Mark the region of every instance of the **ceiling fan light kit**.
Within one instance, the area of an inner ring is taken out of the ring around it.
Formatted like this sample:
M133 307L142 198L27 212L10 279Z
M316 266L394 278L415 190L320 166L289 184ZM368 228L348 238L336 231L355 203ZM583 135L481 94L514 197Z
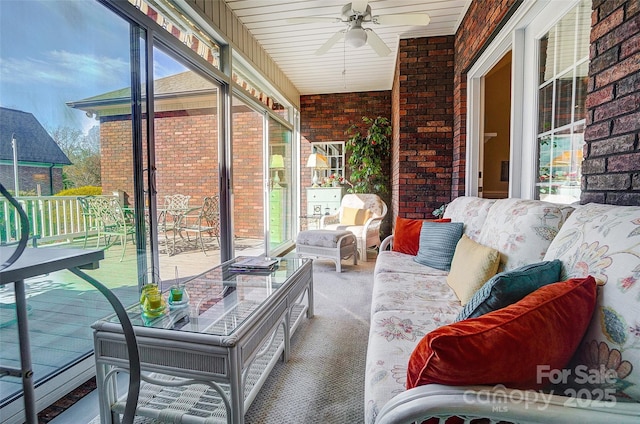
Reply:
M367 32L360 26L356 27L353 27L348 30L345 35L345 41L344 39L346 45L353 48L357 48L361 47L365 45L367 41Z
M316 56L327 53L343 36L345 45L352 48L359 48L367 44L381 57L387 56L391 51L381 38L370 28L363 28L362 23L370 23L377 25L425 26L429 24L430 18L427 14L414 13L374 16L367 1L357 0L342 6L341 18L311 17L293 18L288 20L294 23L319 22L342 23L346 24L347 28L336 33L315 52Z

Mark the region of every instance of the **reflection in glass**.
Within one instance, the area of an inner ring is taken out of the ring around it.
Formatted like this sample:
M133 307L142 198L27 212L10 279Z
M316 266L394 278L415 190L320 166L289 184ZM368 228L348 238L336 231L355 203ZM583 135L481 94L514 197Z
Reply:
M553 122L552 123L553 115L553 83L547 85L539 90L539 105L538 132L541 133L551 130Z
M293 238L292 229L292 198L293 188L291 183L292 143L292 132L279 122L269 116L268 123L269 134L268 134L270 158L270 164L278 166L273 168L269 172L275 172L278 177L278 184L272 183L269 192L269 246L270 252L279 245ZM282 165L284 169L277 169ZM279 163L281 157L283 162Z
M561 127L571 122L573 118L572 113L574 104L572 96L573 82L573 68L570 71L562 75L560 75L556 81L555 116L555 127Z

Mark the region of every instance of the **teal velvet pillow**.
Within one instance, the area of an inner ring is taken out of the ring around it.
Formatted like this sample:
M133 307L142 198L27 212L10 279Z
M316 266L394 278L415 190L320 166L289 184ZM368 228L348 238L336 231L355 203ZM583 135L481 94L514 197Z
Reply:
M561 260L556 260L537 263L528 265L509 271L497 274L486 282L474 295L461 311L455 321L456 322L469 318L474 318L510 305L520 300L540 287L560 281Z
M439 223L423 221L420 233L418 254L414 258L415 262L441 270L446 271L450 270L451 263L457 244L463 233L463 223L459 222Z

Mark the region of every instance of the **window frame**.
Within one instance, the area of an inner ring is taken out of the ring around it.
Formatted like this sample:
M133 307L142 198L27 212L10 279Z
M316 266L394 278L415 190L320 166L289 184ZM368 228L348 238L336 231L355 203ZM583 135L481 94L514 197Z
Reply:
M569 0L561 3L544 0L537 0L529 2L524 1L469 70L467 74L467 113L465 194L469 196L480 196L478 176L480 171L480 158L484 129L484 77L508 51L512 50L511 84L510 170L509 197L532 199L536 198L537 149L538 101L538 41L570 11L579 4L581 0Z

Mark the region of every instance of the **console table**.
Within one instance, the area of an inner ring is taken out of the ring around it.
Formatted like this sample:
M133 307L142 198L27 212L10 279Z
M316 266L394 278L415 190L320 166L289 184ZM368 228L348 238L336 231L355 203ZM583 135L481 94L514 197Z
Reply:
M139 382L139 366L137 362L137 346L131 325L128 321L122 305L111 291L91 277L82 272L79 268L96 269L104 256L104 250L91 250L64 248L35 248L24 250L21 256L10 266L0 271L0 284L14 284L16 304L16 312L20 352L21 368L0 367L0 373L21 378L23 386L25 410L25 422L29 424L37 424L37 417L29 335L28 330L27 307L24 279L65 269L69 270L94 286L109 300L117 315L122 318L131 362L130 366L132 370L130 382L132 389L127 399L126 413L127 421L129 416L133 417L133 409L137 401ZM0 264L13 253L14 248L0 247Z
M165 311L158 316L146 316L139 305L128 308L127 313L134 326L139 349L143 380L136 415L172 422L206 423L221 422L240 424L244 423L244 415L280 356L286 361L289 356L291 336L301 321L305 311L308 318L313 316L313 285L312 262L308 259L282 258L276 270L237 272L230 268L237 258L224 263L186 281L185 286L189 300L187 305ZM126 345L118 319L112 316L93 323L95 344L96 372L102 424L118 422L118 416L123 410L122 400L117 398L117 374L128 373Z

